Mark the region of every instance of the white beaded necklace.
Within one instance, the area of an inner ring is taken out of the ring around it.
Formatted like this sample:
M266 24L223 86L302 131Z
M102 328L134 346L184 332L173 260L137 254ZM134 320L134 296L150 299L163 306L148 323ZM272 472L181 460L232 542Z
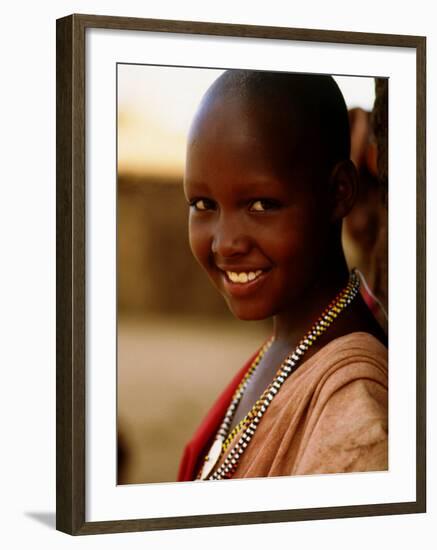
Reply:
M264 345L254 360L250 368L235 392L209 453L206 457L198 478L199 480L209 479L213 480L228 479L232 477L239 463L241 457L253 436L261 419L275 396L287 378L297 369L299 361L304 354L320 335L324 333L341 311L349 305L358 293L360 284L360 280L356 273L355 268L351 272L348 284L336 297L324 311L316 322L299 343L294 350L282 363L275 377L246 416L233 431L231 435L236 435L244 425L247 425L239 440L228 454L223 463L215 472L211 474L223 453L229 446L233 438L229 436L230 427L238 405L259 362L274 340L273 335Z

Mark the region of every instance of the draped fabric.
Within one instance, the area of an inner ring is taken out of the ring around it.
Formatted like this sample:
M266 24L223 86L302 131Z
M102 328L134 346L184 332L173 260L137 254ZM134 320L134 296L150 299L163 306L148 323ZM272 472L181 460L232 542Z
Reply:
M304 362L285 382L265 413L253 437L241 458L233 478L245 478L322 473L333 473L367 471L380 471L388 469L388 349L373 336L364 332L355 332L333 340ZM187 447L181 465L179 480L195 479L199 466L213 439L236 387L252 361L255 353L219 398ZM232 448L231 446L216 467L220 466Z

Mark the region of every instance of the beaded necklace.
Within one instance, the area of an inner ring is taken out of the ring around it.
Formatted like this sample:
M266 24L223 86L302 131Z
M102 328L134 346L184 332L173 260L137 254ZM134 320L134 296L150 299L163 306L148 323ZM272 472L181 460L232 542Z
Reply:
M274 340L274 335L264 344L237 388L218 431L214 442L204 462L197 479L210 479L215 480L231 478L237 468L240 459L252 438L263 415L285 381L296 369L301 358L308 349L327 329L344 308L348 306L359 292L360 280L354 268L351 272L348 284L335 298L323 312L315 323L298 344L295 349L282 363L272 381L248 413L229 434L230 427L237 408L253 374L264 355L270 347ZM239 440L229 453L217 471L210 475L216 465L241 430L245 430Z

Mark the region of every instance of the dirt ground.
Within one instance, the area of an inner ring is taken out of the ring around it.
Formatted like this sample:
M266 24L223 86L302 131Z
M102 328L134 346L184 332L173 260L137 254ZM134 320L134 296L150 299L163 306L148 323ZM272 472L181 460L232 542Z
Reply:
M269 334L269 327L265 322L215 321L182 317L155 317L149 319L119 318L118 329L118 366L117 370L119 454L119 483L175 482L179 463L184 446L219 393Z

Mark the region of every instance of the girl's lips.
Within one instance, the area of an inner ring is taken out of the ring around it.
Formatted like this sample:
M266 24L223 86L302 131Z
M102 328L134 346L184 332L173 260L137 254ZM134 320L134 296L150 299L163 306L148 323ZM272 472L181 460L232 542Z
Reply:
M252 281L249 281L245 283L235 283L229 280L229 279L225 271L221 271L221 273L224 288L227 293L235 297L244 297L249 295L255 292L262 286L270 271L271 270L265 270Z

